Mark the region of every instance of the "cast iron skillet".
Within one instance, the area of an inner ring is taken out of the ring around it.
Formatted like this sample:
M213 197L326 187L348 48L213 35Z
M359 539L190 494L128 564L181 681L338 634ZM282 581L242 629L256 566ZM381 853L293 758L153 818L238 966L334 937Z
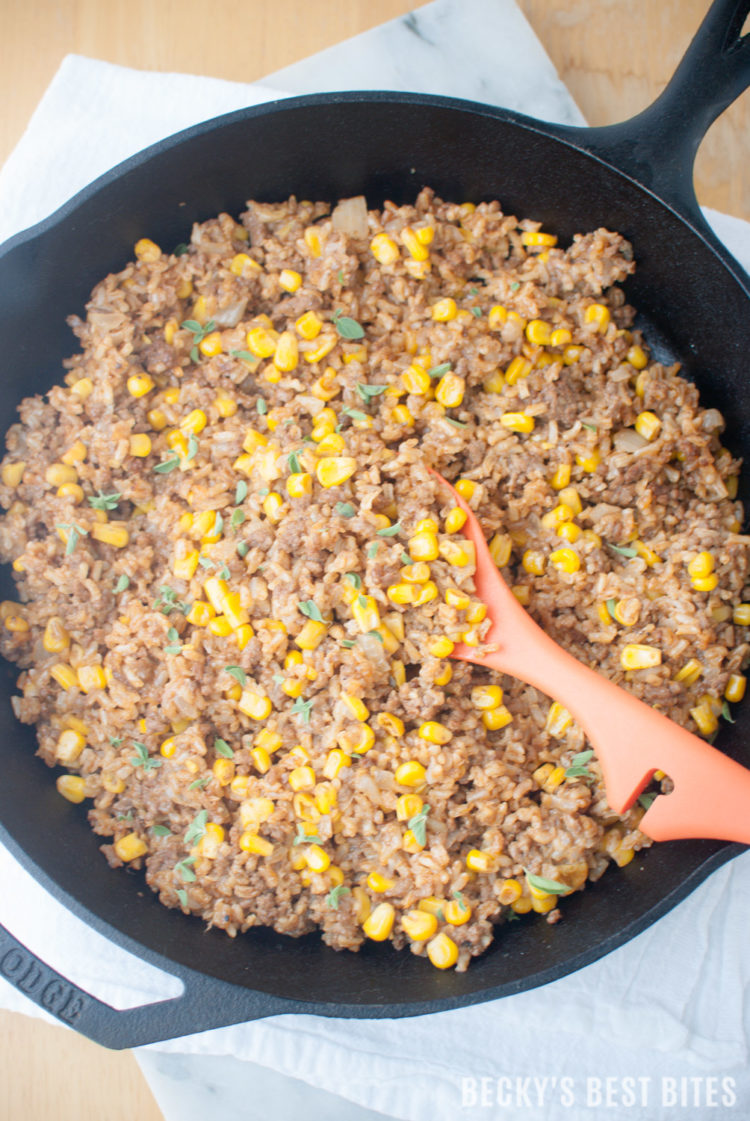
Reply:
M82 309L94 283L129 260L135 240L146 234L167 248L188 239L192 222L242 210L246 199L282 200L289 195L330 200L366 192L369 204L411 201L424 184L453 201L499 198L507 212L540 220L565 242L575 233L602 225L620 231L634 243L639 268L627 287L630 300L640 309L659 356L679 355L707 401L723 410L730 421L725 441L736 454L750 454L750 398L745 385L750 342L750 280L714 237L699 213L690 175L697 146L713 120L750 84L750 42L739 36L750 0L716 0L667 89L652 107L625 124L590 130L547 125L501 109L443 98L380 92L303 97L225 115L153 146L105 175L47 220L10 240L0 252L0 280L6 321L0 430L11 424L20 397L47 390L60 376L60 360L73 349L65 317ZM5 666L0 685L0 837L30 873L73 912L120 945L183 979L182 997L121 1013L87 995L40 962L0 927L0 973L49 1010L101 1044L123 1048L289 1011L348 1017L402 1017L473 1004L542 985L590 963L636 935L675 905L713 870L742 850L739 845L684 841L659 846L565 903L565 921L553 929L539 921L503 927L493 947L464 974L438 971L412 955L369 943L359 954L335 953L313 935L296 941L263 929L235 939L160 905L139 874L112 873L80 808L59 798L46 765L36 758L33 732L15 722L8 702L16 673ZM720 747L744 760L750 714L747 704L720 739Z

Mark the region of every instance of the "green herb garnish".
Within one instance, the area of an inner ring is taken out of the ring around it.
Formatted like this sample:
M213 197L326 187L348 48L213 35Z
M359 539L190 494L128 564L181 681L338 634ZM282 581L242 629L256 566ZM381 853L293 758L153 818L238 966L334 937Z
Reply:
M191 790L204 787L208 784L210 780L210 776L204 776L204 777L197 779L189 785L188 789Z
M596 425L584 422L582 422L582 426L586 429L595 432L599 431Z
M259 397L256 402L256 409L259 415L263 415L267 414L268 410L267 404L264 398Z
M732 715L728 700L724 700L722 704L721 715L724 720L730 723L734 724L735 720Z
M248 492L248 483L244 480L240 480L236 486L234 500L235 507L241 505L246 499Z
M165 648L165 653L172 655L180 654L182 647L179 640L180 638L179 633L176 628L170 627L167 632L167 638L169 643Z
M181 905L186 908L188 905L188 901L187 892L183 889L177 889L176 894Z
M382 635L376 630L371 630L365 633L368 635L375 638L382 644L384 643L384 639Z
M620 555L630 558L636 557L638 554L636 549L629 547L624 547L615 545L608 542L607 544L609 548Z
M367 402L372 398L384 393L389 385L373 385L357 383L355 388L363 401Z
M110 736L109 739L110 744L114 747L119 747L123 741L123 737Z
M130 584L130 578L125 574L121 574L118 579L113 589L114 594L118 594L126 590Z
M226 742L226 741L220 738L215 738L214 743L214 752L221 757L231 759L234 757L234 751Z
M427 372L431 378L437 378L441 377L446 373L450 371L452 367L452 363L448 361L433 367Z
M230 521L231 528L236 531L246 521L246 513L241 509L235 509L232 514Z
M249 543L245 541L238 543L236 549L238 554L242 559L246 556L249 551L250 547Z
M472 314L476 317L481 317L482 313L482 309L479 307L472 307L471 310Z
M196 844L206 835L206 827L208 815L208 811L204 809L197 813L187 830L184 837L185 844L190 845Z
M402 551L400 558L402 564L407 566L412 564L412 559L406 551Z
M333 317L333 323L340 337L347 339L360 339L364 337L365 333L363 327L357 321L350 317L342 315L341 311L336 311Z
M191 360L197 364L200 360L199 344L216 329L216 324L214 320L209 320L204 326L195 320L186 320L181 323L181 328L189 331L193 334L192 347L190 353Z
M401 530L400 521L392 525L381 529L377 531L377 536L384 537L392 537L397 535Z
M118 492L114 492L110 494L105 494L99 489L97 496L88 496L87 500L90 506L96 509L111 511L117 507L118 503L122 499L122 494Z
M155 473L168 474L179 466L180 458L176 453L169 457L169 458L154 466L153 470Z
M459 909L463 914L468 910L468 906L465 901L463 894L459 891L455 891L451 894L458 904Z
M615 621L617 621L615 613L618 600L611 598L606 601L606 606L609 614L611 618Z
M180 243L173 249L173 256L179 257L183 255L188 251L189 247L188 243Z
M343 270L339 269L337 272L337 279L340 285L343 285L345 282Z
M316 834L307 834L305 831L305 826L302 824L297 824L297 836L294 838L293 843L295 845L307 843L321 843L321 838Z
M516 292L520 287L520 282L511 282L510 287L511 291Z
M170 829L164 825L156 824L151 827L151 833L155 836L168 836L172 835Z
M247 681L247 674L240 666L236 665L225 666L225 672L234 678L240 685L244 687Z
M305 701L299 696L294 702L291 709L292 713L301 717L305 724L310 724L311 720L311 712L313 701L309 700Z
M181 876L185 882L192 882L196 880L196 875L190 866L195 862L195 857L189 856L176 864L175 869Z
M576 754L572 757L571 764L565 771L565 778L572 778L583 777L590 779L592 776L587 767L588 762L591 760L594 754L593 750L586 750Z
M644 810L648 810L658 795L656 792L649 791L642 794L637 799L638 803Z
M430 809L429 805L424 805L421 810L407 821L407 826L412 832L417 842L421 846L425 846L426 842L426 833L427 817Z
M359 574L354 572L346 572L344 578L348 580L352 584L356 590L360 590L362 586L362 580Z
M287 460L290 473L295 474L304 473L296 453L293 452L288 455Z
M230 355L252 364L256 364L260 361L258 357L246 350L238 349L230 351Z
M199 448L199 442L195 434L191 432L188 438L188 448L186 456L185 455L186 462L193 460L197 455Z
M456 427L465 428L468 426L467 423L451 417L445 417L444 419L449 423Z
M323 616L320 610L313 600L309 600L298 602L298 608L301 613L312 620L319 622L324 622Z
M341 646L348 649L353 648L356 644L356 640L349 639L345 639L341 641Z
M334 508L336 514L341 517L350 518L355 515L355 508L349 503L341 502L337 502Z
M190 609L190 605L179 601L176 591L167 585L162 585L159 590L159 594L153 605L153 609L158 610L163 614L166 615L173 611L179 611L186 615Z
M326 903L328 907L338 911L341 896L350 892L350 888L343 884L338 884L333 887L326 896Z
M130 763L135 767L141 767L145 774L161 767L163 760L149 755L147 746L135 740L133 743L136 755L130 759Z
M569 886L558 881L538 876L524 870L529 887L537 891L548 894L569 894L573 889Z
M354 409L350 407L344 407L341 411L355 421L363 421L368 419L368 415L359 410Z
M81 526L75 523L59 523L56 528L64 531L66 535L65 555L68 556L73 553L81 536L88 536L88 530Z
M368 559L373 559L377 554L379 546L379 542L375 541L369 545L367 550L366 555Z

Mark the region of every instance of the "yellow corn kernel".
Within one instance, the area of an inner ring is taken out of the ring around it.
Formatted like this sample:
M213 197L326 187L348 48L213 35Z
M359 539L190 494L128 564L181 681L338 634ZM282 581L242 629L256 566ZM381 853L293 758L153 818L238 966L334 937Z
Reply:
M322 243L319 229L314 226L310 226L305 229L303 236L306 245L312 257L316 258L321 256L322 250Z
M365 633L372 630L376 630L380 626L381 621L377 604L373 597L369 596L358 595L351 606L352 613L361 631Z
M191 608L186 617L188 622L195 626L206 627L214 615L214 610L208 602L204 601L193 601Z
M419 262L424 262L429 260L429 250L422 242L414 229L406 225L401 232L401 239L413 260Z
M505 382L509 385L513 385L530 374L532 367L532 363L522 356L518 355L512 359L505 371Z
M17 461L17 462L4 465L2 469L1 476L3 484L14 489L19 486L24 476L26 465L25 461Z
M731 674L728 679L724 692L724 697L732 703L739 703L743 698L745 694L747 680L746 676L738 674Z
M500 903L506 906L510 906L520 898L523 892L523 888L519 881L513 878L508 878L503 881L497 896Z
M128 391L132 397L137 398L143 397L153 389L155 384L152 378L145 373L131 375L128 379L126 384Z
M340 772L345 767L351 766L351 759L345 752L338 748L335 748L328 752L322 771L324 777L330 780L334 779Z
M550 324L540 319L533 319L528 322L525 331L526 337L531 344L538 346L546 346L551 342L552 329Z
M353 475L357 467L357 460L348 456L334 456L320 460L316 467L316 475L320 484L327 488L339 486Z
M272 327L257 326L250 329L246 335L246 345L251 354L258 358L269 358L274 355L279 335Z
M413 426L415 418L406 405L397 405L392 411L391 416L394 422L399 424Z
M467 519L467 515L464 510L459 507L453 507L448 513L445 518L445 531L448 533L458 533L466 523Z
M687 566L688 573L692 579L707 577L714 571L715 561L713 554L704 550L691 559Z
M335 786L330 783L318 783L314 790L315 805L321 815L328 815L337 805L338 797Z
M488 872L494 869L495 862L492 854L478 849L472 849L466 855L465 862L468 869L475 872Z
M262 856L272 856L274 845L251 830L247 830L241 834L238 844L245 853Z
M333 350L338 341L338 335L324 331L318 338L315 346L304 350L304 357L306 361L312 364L319 362ZM311 390L312 394L322 400L330 400L340 391L336 386L335 370L330 366L321 376ZM318 386L320 391L315 391Z
M431 743L436 744L443 745L449 742L453 738L453 733L444 725L436 721L428 721L422 723L418 730L419 737Z
M445 921L455 926L463 925L470 920L472 913L472 909L468 904L459 902L455 899L446 903L444 910Z
M571 465L567 463L558 466L550 480L550 484L556 491L561 491L569 485L571 476Z
M156 243L147 238L141 238L134 244L134 252L137 259L142 262L147 263L154 263L159 260L162 251Z
M195 847L195 852L203 858L208 859L215 859L224 840L225 836L225 830L221 825L212 822L208 822L205 827L205 832Z
M353 717L357 720L363 722L367 720L370 714L366 704L359 698L347 693L341 693L341 699Z
M198 550L190 548L188 542L183 539L179 539L175 545L175 553L173 563L173 574L177 577L189 581L196 571L199 561L199 554Z
M124 780L115 778L115 777L106 773L102 773L102 784L105 790L109 793L117 794L122 793L125 789L125 784Z
M290 293L296 292L300 287L302 283L302 277L299 272L289 269L283 269L279 276L279 284L282 289Z
M55 756L57 761L64 765L69 766L76 762L86 745L86 737L79 732L72 729L66 729L61 733L56 746Z
M415 364L411 364L401 375L400 383L406 393L417 395L424 395L431 389L432 383L431 378L428 372Z
M10 614L5 617L4 622L5 627L9 632L19 634L25 634L31 629L28 622L21 614Z
M148 851L148 845L137 833L132 832L115 841L114 846L114 850L117 857L124 863L128 863L145 855Z
M396 807L397 819L400 821L407 821L416 815L419 814L423 807L423 800L418 794L404 794L398 798Z
M45 479L48 484L55 487L59 487L63 485L77 482L78 478L78 474L74 466L61 463L53 463L45 470Z
M482 711L486 711L495 709L501 705L503 701L503 691L501 687L496 685L487 685L473 687L470 693L471 701L474 706Z
M415 854L421 852L425 847L424 843L420 841L413 830L407 829L404 833L402 840L402 849L411 854Z
M584 322L595 326L596 332L605 333L610 321L610 313L609 308L605 305L597 303L593 303L586 308L584 315Z
M392 659L390 667L391 671L391 675L394 685L398 688L405 684L406 680L406 673L404 663L399 659ZM452 673L451 666L446 666L445 668ZM436 678L434 683L440 684ZM451 680L449 676L447 680Z
M246 253L240 252L233 257L230 263L229 268L233 275L240 277L256 272L261 271L260 265Z
M79 687L83 692L88 693L94 690L106 688L107 681L104 669L100 666L79 666L77 670L77 683Z
M150 455L152 447L151 438L146 434L132 434L129 439L129 453L135 457L144 458Z
M223 418L228 418L236 414L238 407L237 401L223 392L219 391L213 403L219 415Z
M557 245L557 236L539 231L524 231L521 236L522 244L527 247L553 247Z
M430 569L428 564L422 561L403 566L399 573L402 579L410 583L423 584L427 582L430 578Z
M77 440L60 458L62 463L73 466L84 461L87 456L87 449L81 440Z
M276 751L282 746L282 738L280 734L268 728L263 728L257 734L254 741L256 746L260 747L271 753Z
M530 900L532 909L537 913L544 914L552 910L557 906L558 898L556 895L546 895L543 899L532 895Z
M555 530L563 523L570 520L574 515L573 509L562 502L542 516L541 523L544 528Z
M508 412L501 415L500 419L500 423L505 427L512 431L525 434L531 433L534 430L535 424L534 418L529 416L522 412Z
M163 411L159 409L153 409L148 411L146 415L148 422L155 431L162 431L168 424L167 418Z
M304 681L296 678L287 678L282 683L282 691L291 698L297 698L303 693L305 685Z
M420 588L417 584L399 583L388 587L385 594L392 603L400 605L411 605L415 604L420 592Z
M411 760L400 765L395 772L395 779L398 784L405 786L417 788L423 786L426 780L426 771L422 764L415 760Z
M275 523L281 519L284 502L280 495L275 492L272 492L264 498L262 505L263 511L270 521Z
M308 496L312 493L312 476L306 472L301 472L290 475L286 482L286 490L290 497L296 498Z
M402 929L412 941L425 941L431 938L436 933L438 926L438 920L435 915L421 910L410 910L402 916L401 921Z
M734 606L732 616L733 623L737 625L744 626L750 625L750 603L739 603Z
M411 585L417 590L417 595L414 601L414 606L421 606L437 598L439 593L436 584L431 580L421 585Z
M431 309L431 316L434 321L441 322L447 322L455 319L458 311L456 302L453 298L447 297L436 302Z
M487 730L493 731L502 729L512 722L513 716L504 704L502 704L492 709L482 712L482 722Z
M305 850L305 858L309 869L314 872L319 873L327 871L332 863L329 855L319 844L311 844Z
M59 794L71 803L79 804L85 800L85 782L84 778L78 775L67 774L69 775L60 775L56 780L56 788Z
M251 718L260 721L268 718L272 710L272 703L269 697L263 694L257 692L251 688L245 688L238 703L238 707L242 713Z
M581 565L580 559L575 551L569 548L561 548L551 552L549 556L550 563L555 567L561 571L569 574L573 574L579 570Z
M111 522L104 524L94 523L91 529L91 537L100 542L118 548L123 548L129 543L129 533L123 523L117 523Z
M463 401L465 390L465 379L449 371L439 381L435 389L435 399L446 408L453 408L459 406Z
M326 624L315 620L309 619L304 625L301 631L294 640L297 646L302 650L315 650L320 644L326 633Z
M658 434L662 426L662 423L659 417L651 411L642 411L637 417L634 426L639 435L649 441L653 440Z
M277 369L283 372L291 372L297 367L299 359L299 353L297 340L295 335L290 331L285 331L279 336L274 353L274 364Z
M212 357L221 354L223 350L221 335L219 331L214 331L203 337L199 343L198 348L201 354L207 357Z
M660 665L662 661L662 653L660 649L652 646L640 644L628 644L621 649L621 667L626 670L636 670L646 668L652 668Z
M70 386L70 391L82 400L87 399L93 391L94 385L89 377L80 378Z
M250 753L256 768L261 774L265 774L270 769L271 761L269 753L264 747L257 746L252 748Z
M207 599L215 611L220 614L223 613L225 599L229 591L229 587L226 581L220 578L211 576L207 578L202 585Z
M695 707L690 709L690 714L697 726L699 731L702 735L709 736L713 734L718 728L718 719L712 708L708 702L703 701Z
M553 347L567 346L572 340L572 336L570 331L566 328L559 328L552 331L550 338L550 345Z
M427 943L426 952L430 961L436 968L445 969L452 967L458 959L458 946L446 933L440 932Z
M524 570L530 574L535 575L541 575L545 572L546 560L544 553L538 550L526 550L522 556L521 563Z
M691 583L694 590L701 592L709 592L715 590L719 582L718 576L715 572L703 578L694 578Z
M485 379L482 385L483 390L488 393L494 394L498 394L502 392L506 384L506 380L502 371L496 370Z
M530 897L521 895L516 901L511 904L511 908L515 914L526 914L532 910L532 901Z
M212 768L212 772L219 785L222 787L229 785L234 777L234 764L231 759L227 759L222 757L215 760Z
M297 792L313 788L316 782L315 773L311 766L305 765L293 769L288 776L288 781L293 791Z
M446 636L437 636L429 640L428 651L431 656L438 658L446 658L450 656L455 648L455 644L451 639Z
M583 531L578 525L571 521L567 521L558 526L556 534L572 544L581 536Z
M395 909L390 903L382 902L366 917L362 924L363 931L368 938L375 941L383 941L387 939L392 931L395 917Z
M415 230L418 240L424 245L429 245L433 241L435 232L434 227L427 225L418 227Z
M56 616L51 616L47 623L43 635L42 643L45 650L50 653L57 653L67 648L70 644L70 637L69 633L63 625L61 619Z
M374 743L375 739L374 733L371 727L366 724L361 724L354 733L343 732L337 737L337 741L341 747L348 754L364 755L370 750Z
M238 625L235 629L235 639L240 650L243 650L254 636L254 631L249 621Z
M587 473L592 473L596 471L601 461L601 455L598 449L595 448L586 454L577 454L575 457L576 463Z
M703 670L702 664L695 659L691 659L674 675L673 681L689 686L695 683L701 675Z
M545 727L547 732L551 735L557 738L561 738L573 722L572 717L566 708L555 700L551 705L549 710Z
M237 630L239 627L249 625L248 615L246 610L242 606L239 592L230 592L224 597L223 612L224 616L227 620L232 630Z
M429 562L437 559L440 554L440 549L437 534L431 531L422 531L414 534L408 541L408 551L411 557L415 561Z
M628 351L626 356L627 360L635 369L640 370L644 369L648 363L648 356L642 347L638 345L633 345Z
M378 262L383 265L390 265L395 263L399 258L399 250L397 244L388 234L382 232L374 236L370 244L370 249L373 255Z
M381 894L386 892L395 886L395 882L378 872L371 872L368 876L366 882L371 891L377 894Z

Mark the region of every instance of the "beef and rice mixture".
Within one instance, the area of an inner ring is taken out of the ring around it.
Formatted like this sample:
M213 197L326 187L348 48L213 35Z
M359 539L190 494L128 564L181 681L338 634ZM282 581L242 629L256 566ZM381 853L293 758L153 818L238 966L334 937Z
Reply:
M721 443L722 416L700 406L695 387L651 358L618 285L634 268L629 243L604 228L576 237L566 249L532 222L504 215L498 203L450 205L424 190L413 205L366 212L365 202L251 204L238 222L226 214L194 227L190 244L169 252L145 238L135 245L135 260L95 288L84 320L70 319L83 349L66 363L65 383L23 402L2 463L0 553L16 573L19 602L0 604L2 652L21 667L15 709L22 722L36 724L40 754L59 774L60 795L86 805L110 865L141 868L162 902L236 934L258 924L295 936L319 927L327 944L356 950L366 938L385 940L458 970L489 945L497 923L533 909L556 922L559 900L650 842L638 829L643 804L620 816L607 807L598 764L565 709L533 688L449 657L455 641L480 644L488 625L473 585L473 553L460 531L464 515L427 470L432 465L454 482L483 524L496 562L531 615L570 652L689 728L710 737L744 691L750 604L736 462Z

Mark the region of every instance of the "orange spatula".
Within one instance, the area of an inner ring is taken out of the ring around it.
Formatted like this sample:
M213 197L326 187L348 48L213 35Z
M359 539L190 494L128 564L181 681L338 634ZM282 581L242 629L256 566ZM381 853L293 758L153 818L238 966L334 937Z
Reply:
M437 472L433 472L452 493L456 502L468 515L463 531L476 548L476 586L479 597L487 604L491 627L484 642L493 648L485 653L459 644L452 656L519 678L561 703L584 730L601 766L610 807L619 813L630 807L658 769L666 773L674 781L674 792L656 798L640 822L639 828L655 841L685 838L710 838L750 844L750 771L574 658L544 632L517 601L492 560L480 524L462 497Z

